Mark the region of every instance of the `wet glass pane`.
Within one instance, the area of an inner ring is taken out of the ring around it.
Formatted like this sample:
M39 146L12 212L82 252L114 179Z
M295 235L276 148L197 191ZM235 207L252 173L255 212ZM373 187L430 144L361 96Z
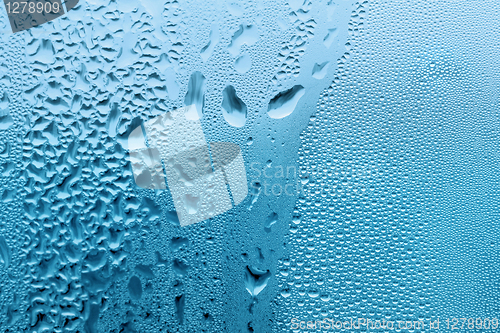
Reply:
M4 0L0 13L0 332L138 332L493 332L499 329L500 268L500 208L499 11L498 1L420 1L282 0L216 1L138 0L116 1Z

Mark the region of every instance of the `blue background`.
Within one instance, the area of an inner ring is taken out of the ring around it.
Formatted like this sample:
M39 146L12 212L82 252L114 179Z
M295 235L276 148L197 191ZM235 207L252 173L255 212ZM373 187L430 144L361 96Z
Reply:
M491 1L394 2L311 1L307 0L226 2L172 1L91 1L83 1L65 16L27 31L10 35L6 13L2 12L3 33L0 43L0 328L1 332L287 332L293 319L308 320L364 318L398 320L499 317L499 110L498 3ZM140 123L186 104L190 77L202 77L203 128L208 141L226 141L240 144L246 165L250 193L242 204L215 218L180 229L169 191L144 190L135 186L125 144L128 133ZM306 91L290 115L276 120L267 115L270 100L298 84ZM230 125L222 111L223 90L230 84L248 109L241 128ZM265 193L264 182L274 185L301 184L302 191L293 195ZM297 171L280 176L278 169Z

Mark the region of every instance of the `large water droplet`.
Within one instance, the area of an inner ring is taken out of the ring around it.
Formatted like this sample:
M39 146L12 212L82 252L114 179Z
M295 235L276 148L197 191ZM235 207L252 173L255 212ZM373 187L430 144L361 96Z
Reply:
M223 115L226 121L231 125L237 127L241 127L245 124L247 117L247 107L245 103L237 96L234 87L229 85L223 90L223 98L222 105Z
M271 118L278 119L283 118L289 115L294 111L297 104L300 98L304 95L305 91L304 87L301 85L297 85L285 91L281 92L274 97L269 103L268 108L268 114Z

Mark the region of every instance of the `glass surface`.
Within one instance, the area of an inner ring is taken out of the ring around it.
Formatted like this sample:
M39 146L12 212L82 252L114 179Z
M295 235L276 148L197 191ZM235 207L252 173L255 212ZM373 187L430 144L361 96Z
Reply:
M20 25L11 26L13 0L5 0L0 16L0 332L230 332L494 332L500 329L500 111L499 107L500 57L499 1L442 1L260 0L238 1L160 0L88 0L60 2L64 13L53 16L54 1L36 0L51 14L16 16Z

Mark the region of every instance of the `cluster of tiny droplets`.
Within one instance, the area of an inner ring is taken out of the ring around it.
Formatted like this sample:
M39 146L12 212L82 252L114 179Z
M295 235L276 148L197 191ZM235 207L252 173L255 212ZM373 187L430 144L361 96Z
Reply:
M304 195L297 199L287 241L288 255L280 262L277 275L281 291L276 300L276 329L282 331L298 328L291 321L320 321L327 318L342 322L351 319L409 321L441 319L441 330L447 318L496 318L500 310L498 275L498 211L499 203L498 179L499 165L498 88L493 86L499 77L492 64L497 62L498 41L474 39L482 28L472 28L481 23L498 33L488 22L498 10L498 5L485 7L481 19L454 2L432 3L417 1L403 5L372 1L361 4L350 25L354 29L361 24L362 28L349 39L350 50L340 60L337 79L321 94L316 111L302 135L298 160L302 173L310 176Z

